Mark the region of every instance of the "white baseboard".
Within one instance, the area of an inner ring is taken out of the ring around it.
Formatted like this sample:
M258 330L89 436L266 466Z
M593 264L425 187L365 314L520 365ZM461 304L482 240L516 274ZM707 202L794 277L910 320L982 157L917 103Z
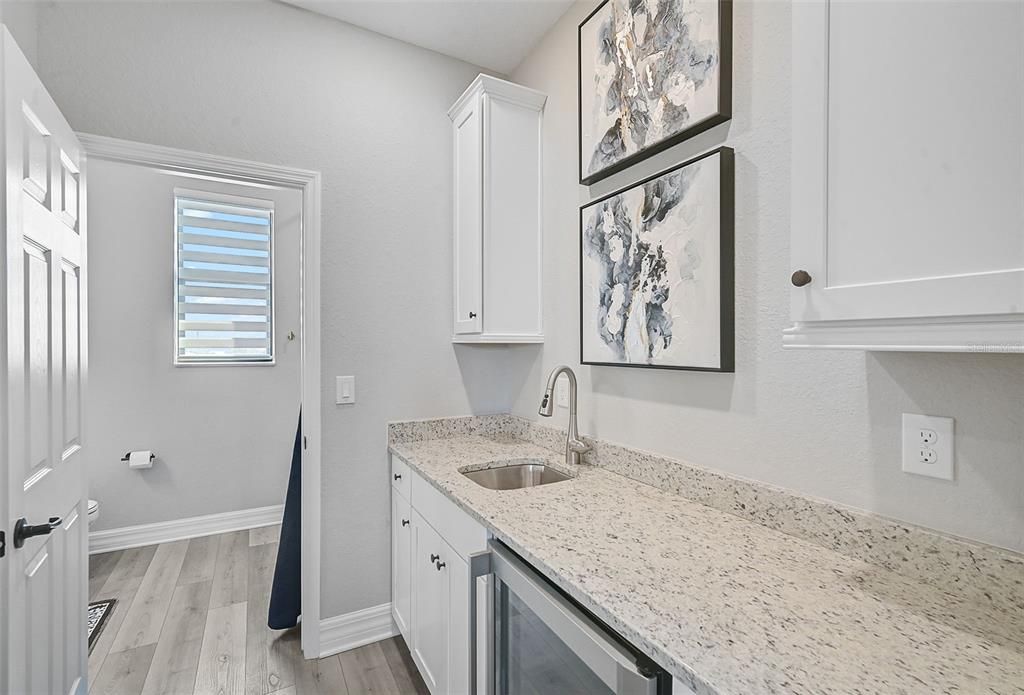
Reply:
M325 657L389 638L400 633L391 616L391 602L349 613L320 620L320 658Z
M90 532L89 537L89 553L94 554L235 531L272 525L281 522L283 514L283 505L275 505L265 507L201 516L169 521Z

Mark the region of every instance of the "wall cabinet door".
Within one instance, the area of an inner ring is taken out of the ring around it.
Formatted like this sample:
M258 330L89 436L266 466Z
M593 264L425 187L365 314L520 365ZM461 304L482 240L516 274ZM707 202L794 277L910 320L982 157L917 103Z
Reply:
M854 3L814 0L793 5L793 46L792 271L803 271L793 277L791 312L795 325L785 333L789 347L844 347L868 349L1024 351L1024 194L1024 20L1022 3ZM967 36L984 37L986 69L980 70L949 49ZM864 36L886 51L865 50Z
M410 632L411 604L411 564L412 540L411 505L401 494L393 489L392 494L392 615L401 633L408 643L411 638Z
M454 333L458 335L480 333L482 325L482 128L482 112L479 101L470 101L454 118L454 164L455 168L454 187L454 250L455 254Z
M412 655L432 695L444 695L449 692L448 677L449 662L450 606L449 572L444 571L448 567L437 568L440 562L448 562L444 557L446 545L437 532L414 510L413 515L413 550L411 562L412 594Z

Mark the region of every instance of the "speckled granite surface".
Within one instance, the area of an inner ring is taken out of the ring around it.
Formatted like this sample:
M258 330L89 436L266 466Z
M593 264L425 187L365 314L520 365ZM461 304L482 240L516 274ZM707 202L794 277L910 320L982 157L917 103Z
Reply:
M865 514L855 513L661 458L599 443L592 464L578 467L571 481L526 490L491 492L459 474L459 469L510 458L539 458L564 468L555 433L507 415L395 424L389 429L391 450L575 598L700 694L751 695L759 693L1024 693L1024 612L1018 603L1024 572L1019 556L967 544ZM879 534L895 537L874 564L855 546ZM957 578L946 582L920 581L939 565L916 559L941 554ZM965 552L991 564L977 574L956 574ZM749 498L755 511L716 508ZM924 566L898 574L885 564ZM683 470L659 471L667 460ZM853 516L853 526L842 526L843 513ZM907 541L932 538L920 549ZM640 482L645 475L660 487Z

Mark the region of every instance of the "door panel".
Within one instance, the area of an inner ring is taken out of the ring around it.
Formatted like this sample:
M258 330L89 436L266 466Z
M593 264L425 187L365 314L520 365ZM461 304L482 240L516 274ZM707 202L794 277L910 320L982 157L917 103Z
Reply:
M397 492L392 490L392 574L393 614L400 631L405 638L409 641L411 595L410 559L411 551L411 510L409 502Z
M80 665L87 663L87 643L80 637L86 634L87 613L79 608L87 603L88 585L80 585L78 577L88 577L88 556L82 550L88 544L88 531L87 516L80 514L78 507L72 507L63 514L64 521L59 534L54 540L60 549L59 557L63 567L61 580L63 584L55 594L61 601L61 612L57 626L58 630L54 644L60 646L57 655L61 660L59 671L61 675L60 683L65 684L65 692L74 693L79 681L84 684L84 673L77 672Z
M413 613L412 626L414 658L432 695L442 695L448 692L447 680L449 628L449 600L448 573L437 569L431 557L442 555L445 544L439 535L414 510L413 515L414 548L411 563Z
M49 308L50 304L50 251L39 246L26 237L25 243L24 266L25 365L24 370L28 377L27 401L25 411L25 427L28 446L28 474L22 482L26 489L39 480L38 476L50 462L51 363L50 359L51 345Z
M68 154L62 150L60 158L61 212L60 217L66 225L77 232L77 225L79 210L79 171Z
M482 125L479 106L475 103L468 106L457 118L454 125L455 199L455 231L454 235L455 257L455 299L454 334L469 334L481 332L482 322Z
M23 189L36 200L45 205L49 196L50 185L49 168L50 152L49 147L50 141L48 132L27 104L23 104L22 113L23 118L22 141L24 157L22 169L23 173Z
M79 268L65 262L62 268L62 300L61 305L63 313L62 408L62 458L66 458L79 446L81 429L81 383L80 360L81 356L80 307L79 299L80 291Z
M445 545L442 555L446 565L443 571L448 578L449 600L449 644L448 689L450 693L469 693L471 684L469 659L470 651L469 641L471 629L469 610L469 565L449 546Z
M86 230L83 200L85 186L84 163L77 138L5 29L0 30L4 118L3 243L0 276L4 281L5 321L0 324L1 376L7 388L0 409L8 436L0 460L0 510L7 539L7 556L0 565L1 602L7 610L0 627L0 691L30 695L81 694L86 690L87 657L85 625L87 581L86 479L80 461L83 442L83 387L87 374ZM18 519L35 526L54 520L49 534L26 539L20 548L14 546L13 529Z
M33 694L56 693L54 679L54 665L51 658L55 650L51 648L31 648L35 645L54 645L55 632L54 628L56 619L53 608L55 562L50 551L50 545L55 539L49 539L28 562L24 571L26 590L26 616L28 637L26 659L27 683L24 692Z

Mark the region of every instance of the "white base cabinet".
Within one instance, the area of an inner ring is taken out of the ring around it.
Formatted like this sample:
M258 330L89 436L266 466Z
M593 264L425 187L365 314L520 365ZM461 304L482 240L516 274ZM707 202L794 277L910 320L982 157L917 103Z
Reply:
M470 691L469 555L486 549L487 537L486 530L397 458L392 457L392 615L408 645L414 661L432 695L463 695Z

